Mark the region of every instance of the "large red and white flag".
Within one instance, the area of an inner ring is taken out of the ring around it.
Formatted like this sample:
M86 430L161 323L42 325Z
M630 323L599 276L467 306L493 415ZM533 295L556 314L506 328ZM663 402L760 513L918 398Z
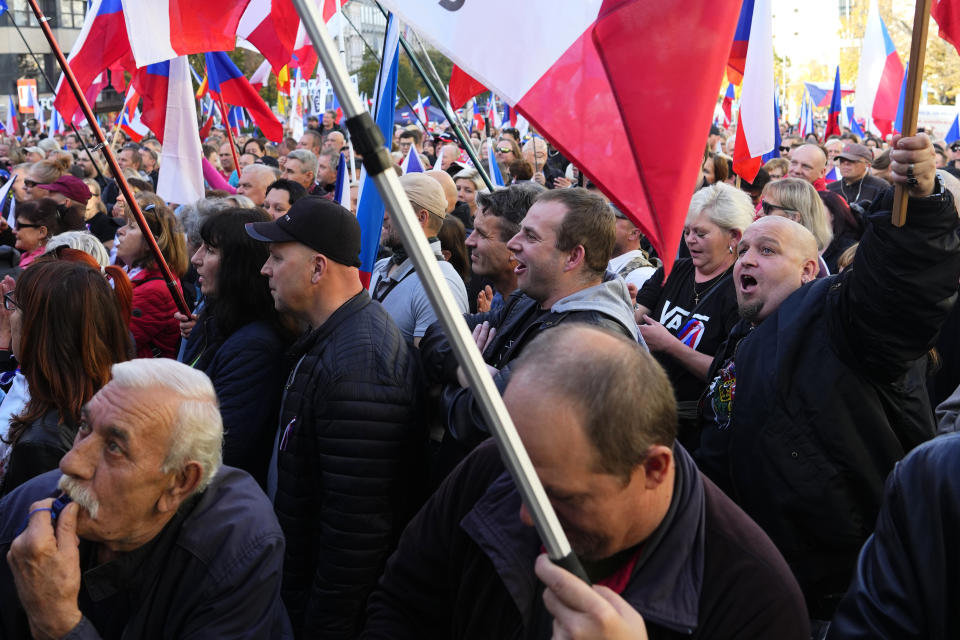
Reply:
M235 47L238 24L250 0L122 0L123 12L130 44L137 67L169 60L185 54L231 50Z
M734 172L748 182L753 182L763 163L762 156L773 149L775 141L774 102L774 89L771 0L755 0L743 75L741 96L737 119L737 130L733 164Z
M632 218L657 249L668 269L672 264L700 167L704 147L740 8L740 2L718 3L710 0L486 0L482 2L448 3L385 0L381 1L453 60L456 65L508 102ZM485 39L476 37L475 25L487 22L490 15L511 15L512 23L524 25L523 36L505 40L492 48Z

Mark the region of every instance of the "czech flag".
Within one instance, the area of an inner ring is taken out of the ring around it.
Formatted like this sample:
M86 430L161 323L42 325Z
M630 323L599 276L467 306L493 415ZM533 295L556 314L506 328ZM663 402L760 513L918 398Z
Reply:
M880 133L884 138L891 132L896 118L900 86L904 73L904 68L886 27L879 13L876 0L871 0L863 40L857 82L855 109L856 118L865 120L866 130Z
M250 0L238 24L237 35L246 40L258 50L266 59L267 64L277 71L287 64L292 57L296 41L299 18L290 0Z
M761 159L763 163L765 163L774 158L780 157L780 146L782 142L782 139L780 131L780 116L779 101L776 93L774 96L774 142L773 149L769 152L763 155Z
M367 174L364 167L361 174L357 211L357 218L361 228L360 275L364 288L369 286L379 247L385 207L374 182ZM389 146L393 134L399 60L399 33L398 20L391 14L389 18L384 47L385 55L375 87L376 105L375 120Z
M773 150L775 139L773 65L772 30L772 16L770 0L755 0L752 15L753 20L750 29L750 39L745 62L741 96L737 119L737 133L734 154L733 170L744 180L752 184L763 163L762 156Z
M222 98L226 104L245 107L254 121L267 138L275 142L282 141L282 126L274 114L225 52L205 53L209 91L215 100Z
M723 97L722 104L722 110L724 114L724 127L729 127L732 121L732 105L735 95L734 85L732 83L728 83L727 89Z
M507 127L508 123L512 127L516 127L517 123L517 112L510 105L503 101L503 116L501 122L501 128Z
M123 110L118 120L119 128L135 142L139 143L149 132L148 128L144 125L139 111L135 110L132 119L128 114L127 110Z
M81 89L85 94L104 71L122 59L129 69L133 69L132 56L128 39L121 0L94 0L87 12L82 29L68 57L68 61ZM62 75L55 91L54 107L67 119L73 121L80 106Z
M840 179L839 171L836 165L833 165L829 171L825 175L824 179L825 185L836 181Z
M833 92L826 125L823 136L824 141L828 140L831 135L841 135L841 130L839 121L841 109L841 95L839 66L837 66Z
M250 0L121 0L128 39L138 67L169 60L182 55L215 51L229 51L235 48L237 31L240 20ZM97 45L102 46L103 42L98 40Z
M478 104L474 98L472 109L473 113L470 125L469 132L472 133L475 129L479 131L483 131L485 126L484 119L480 112Z
M748 46L751 36L751 27L753 22L754 0L743 0L733 40L729 54L726 72L728 80L733 84L739 85L743 82Z
M4 128L9 135L16 136L18 131L16 106L13 99L12 95L8 93L8 106L6 120L4 124Z
M506 101L571 162L584 168L584 174L636 224L655 247L670 271L702 160L704 137L712 119L740 9L739 3L702 0L489 0L459 3L455 12L431 2L380 0L451 60L457 67ZM488 23L491 15L509 15L513 24L523 25L522 36L501 39L495 47L476 35L476 25ZM773 85L771 73L764 112L772 147ZM663 123L683 122L682 132ZM662 152L665 147L674 150L667 158Z
M488 102L487 109L487 119L491 127L496 127L497 120L496 113L496 103L494 94L491 92Z
M133 86L142 97L143 103L140 119L154 134L161 143L163 143L167 110L167 99L169 83L170 65L168 60L138 69L133 81Z
M895 121L892 128L892 132L897 133L902 133L903 129L903 123L905 108L905 95L907 88L907 74L909 67L909 62L905 68L900 89L896 114Z

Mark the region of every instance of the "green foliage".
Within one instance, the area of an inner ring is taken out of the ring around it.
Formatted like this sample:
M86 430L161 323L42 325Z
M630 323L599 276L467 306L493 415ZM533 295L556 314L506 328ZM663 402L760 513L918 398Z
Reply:
M415 102L418 92L424 97L431 95L426 84L412 65L405 51L401 48L398 71L398 83L401 103L403 102L402 93ZM360 91L372 97L373 89L380 66L373 54L368 49L364 56L362 65L356 72L358 76L358 86ZM449 80L453 65L452 61L438 51L430 49L428 53L443 83L439 90L444 91ZM424 68L424 72L433 78L429 68Z

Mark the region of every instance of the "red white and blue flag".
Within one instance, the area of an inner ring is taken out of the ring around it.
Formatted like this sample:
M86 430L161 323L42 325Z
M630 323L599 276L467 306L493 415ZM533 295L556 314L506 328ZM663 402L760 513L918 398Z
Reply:
M162 144L164 137L167 108L167 98L169 85L170 61L164 61L138 69L134 77L130 91L136 90L142 97L142 108L140 118L144 125L150 129ZM131 107L125 107L125 111Z
M864 120L867 126L867 131L878 133L885 137L891 132L896 118L901 81L904 76L904 66L889 35L885 24L880 16L876 0L870 2L860 58L855 106L855 118Z
M378 251L384 215L385 207L374 182L367 174L365 167L361 172L357 211L357 218L361 228L360 273L361 280L365 288L369 286ZM392 139L394 125L399 59L399 30L398 21L392 14L388 19L384 49L385 53L375 87L375 98L376 108L374 117L378 127L386 140Z
M496 102L494 94L491 91L487 106L487 119L489 123L490 127L495 128L498 122L496 108Z
M515 127L517 126L517 113L510 105L503 101L503 115L500 126L504 128L508 126Z
M738 2L718 3L711 0L488 0L482 2L446 3L381 0L454 62L458 69L511 104L570 161L583 168L585 175L639 226L670 269L702 162L703 134L711 122L739 12ZM522 37L504 39L495 47L476 35L476 25L486 23L491 15L510 15L512 23L524 25ZM684 121L682 132L664 123ZM653 55L656 60L649 64L637 64ZM452 77L450 90L452 102L456 93ZM675 150L667 159L662 148ZM767 118L772 118L772 103Z
M808 95L804 94L801 102L799 123L798 128L799 135L804 138L808 135L815 132L814 114L810 99Z
M70 53L68 61L81 89L86 93L104 71L120 60L132 71L133 65L127 34L121 0L94 0L87 12L83 25ZM73 120L80 106L62 75L55 91L54 107L69 120Z
M743 79L749 42L751 37L751 29L753 21L754 5L754 0L743 0L741 7L735 32L728 59L726 74L730 83L740 85Z
M181 56L162 64L167 64L167 94L164 101L166 106L165 125L156 193L166 201L179 204L192 203L205 196L201 161L203 156L197 125L196 105L187 56Z
M350 210L350 176L347 165L345 153L341 152L339 156L337 167L337 174L334 193L334 200L346 209Z
M732 106L735 95L734 85L732 83L728 83L727 89L723 97L721 106L724 116L723 127L729 127L733 120L732 117Z
M282 138L282 125L270 109L225 52L205 53L209 91L216 101L221 97L227 105L240 106L247 109L255 123L267 138L278 143Z
M17 117L17 110L13 99L12 94L8 94L8 103L6 119L4 123L4 128L8 135L16 136L18 132Z
M488 175L495 186L504 186L504 180L498 164L495 158L494 149L496 142L493 138L488 138L486 142L487 149L488 169Z
M840 136L842 132L840 127L841 101L841 91L839 66L837 66L833 92L825 130L824 129L823 140L826 141L832 135Z
M734 172L749 183L753 182L763 163L762 156L772 150L775 144L773 56L772 37L772 14L770 0L754 0L749 40L744 68L741 95L737 118L737 132L733 160Z
M149 132L149 130L143 123L139 110L135 109L131 117L126 110L122 110L118 120L118 124L121 130L135 142L139 143Z
M834 182L841 178L838 169L836 165L832 165L830 170L825 174L824 181L827 184Z
M235 48L237 31L240 20L250 0L121 0L128 39L137 67L169 60L182 55L215 51L229 51Z
M429 123L429 116L426 108L430 105L430 99L429 95L424 101L418 91L417 101L414 106L414 110L423 126L426 127Z

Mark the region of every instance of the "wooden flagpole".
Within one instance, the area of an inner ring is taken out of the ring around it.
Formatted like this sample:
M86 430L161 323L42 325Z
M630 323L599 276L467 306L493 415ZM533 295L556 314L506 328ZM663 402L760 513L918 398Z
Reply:
M916 0L911 48L905 92L902 131L903 136L912 136L916 134L919 107L921 95L922 81L931 5L931 0ZM898 227L903 226L906 220L908 196L902 184L895 185L893 209L891 216L892 223Z

